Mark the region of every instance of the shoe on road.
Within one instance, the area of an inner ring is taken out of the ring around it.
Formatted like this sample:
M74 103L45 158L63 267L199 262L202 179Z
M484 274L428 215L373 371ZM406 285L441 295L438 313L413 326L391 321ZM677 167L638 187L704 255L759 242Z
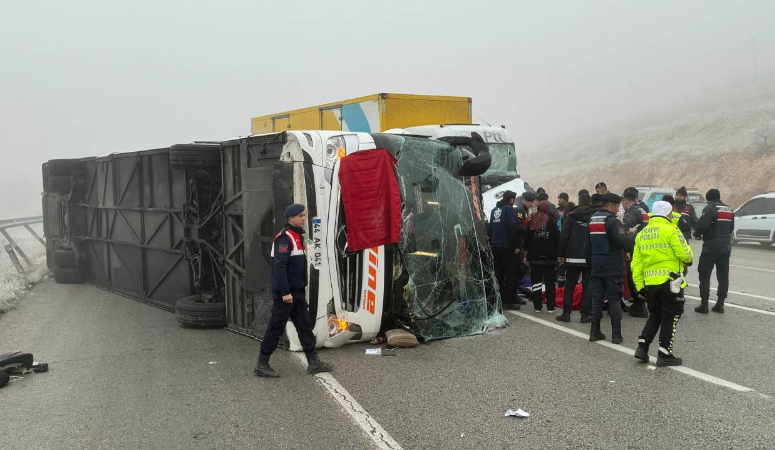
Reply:
M643 343L639 343L638 347L635 352L634 355L635 358L640 360L643 362L649 362L648 349L649 348L648 344Z
M707 304L701 304L694 309L696 313L708 314L708 308Z
M562 322L569 322L571 321L570 314L568 313L563 312L562 314L556 317L556 320Z
M280 377L280 373L276 371L269 365L269 361L270 355L259 354L258 360L256 365L254 369L254 374L259 377L274 378Z
M665 354L660 351L658 354L657 361L656 365L660 367L671 366L678 366L682 365L682 359L674 356L673 354Z

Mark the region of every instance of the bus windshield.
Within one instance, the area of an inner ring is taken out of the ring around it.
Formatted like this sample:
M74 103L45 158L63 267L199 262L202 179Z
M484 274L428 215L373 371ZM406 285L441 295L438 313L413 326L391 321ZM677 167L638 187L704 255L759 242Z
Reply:
M461 177L457 174L463 164L459 148L443 142L409 137L391 136L392 146L397 155L397 176L403 200L401 240L399 245L401 270L408 277L405 286L396 286L396 290L402 291L406 313L399 320L405 321L425 340L483 333L491 321L506 320L499 312L497 289L493 274L493 262L489 250L481 206L473 196L469 177Z

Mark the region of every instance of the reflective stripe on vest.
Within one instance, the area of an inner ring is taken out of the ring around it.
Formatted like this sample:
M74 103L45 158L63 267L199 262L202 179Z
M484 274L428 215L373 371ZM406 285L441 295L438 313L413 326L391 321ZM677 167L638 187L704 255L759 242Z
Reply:
M304 245L300 235L290 230L284 229L274 237L273 244L270 254L274 258L274 245L277 239L282 235L284 230L286 236L290 239L292 247L290 254L290 256L299 256L305 254L304 249Z
M717 221L731 222L733 218L734 213L728 206L716 205L717 213Z

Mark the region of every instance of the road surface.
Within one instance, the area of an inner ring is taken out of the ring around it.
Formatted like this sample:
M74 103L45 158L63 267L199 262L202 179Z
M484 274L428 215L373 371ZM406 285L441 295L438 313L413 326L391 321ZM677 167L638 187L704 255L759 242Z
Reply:
M245 448L278 449L402 448L406 449L563 448L597 449L682 448L774 448L775 437L775 247L736 246L732 258L732 289L726 315L693 313L697 288L689 288L686 314L680 320L675 352L685 360L683 369L675 370L637 362L631 355L644 320L625 316L623 346L587 342L588 326L579 324L576 312L570 325L554 321L554 315L527 310L508 314L509 327L483 336L447 340L400 351L397 357L364 356L365 344L320 352L337 367L331 376L307 376L298 355L279 350L271 362L284 375L278 380L258 379L251 374L259 342L225 330L193 330L180 327L171 313L85 285L55 285L51 279L37 286L14 311L0 317L0 349L33 351L37 359L50 363L50 373L30 374L0 390L0 427L4 444L11 448L123 448L208 449ZM522 408L532 415L528 418L503 417L508 408Z

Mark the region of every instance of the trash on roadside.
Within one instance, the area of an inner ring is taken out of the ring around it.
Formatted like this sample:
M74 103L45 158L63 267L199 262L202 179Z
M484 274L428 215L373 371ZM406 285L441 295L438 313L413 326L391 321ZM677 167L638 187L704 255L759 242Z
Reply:
M210 360L209 365L213 365L219 363L216 361L211 361Z
M386 332L387 344L391 347L408 348L412 348L418 346L419 342L414 334L410 332L403 329L394 329Z
M9 379L9 383L12 383L23 379L25 377L19 376L10 376Z
M377 356L395 356L396 354L395 348L390 348L387 347L383 348L378 348L366 349L365 352L366 355Z
M14 373L25 374L34 372L39 373L48 371L48 364L34 361L32 353L26 353L18 351L14 352L0 354L0 371L4 371L10 373Z
M512 416L517 417L525 418L530 416L530 413L527 412L520 408L516 409L518 410L514 410L510 409L506 411L505 416L506 417Z
M656 366L652 365L648 365L647 368L647 370L656 370Z

